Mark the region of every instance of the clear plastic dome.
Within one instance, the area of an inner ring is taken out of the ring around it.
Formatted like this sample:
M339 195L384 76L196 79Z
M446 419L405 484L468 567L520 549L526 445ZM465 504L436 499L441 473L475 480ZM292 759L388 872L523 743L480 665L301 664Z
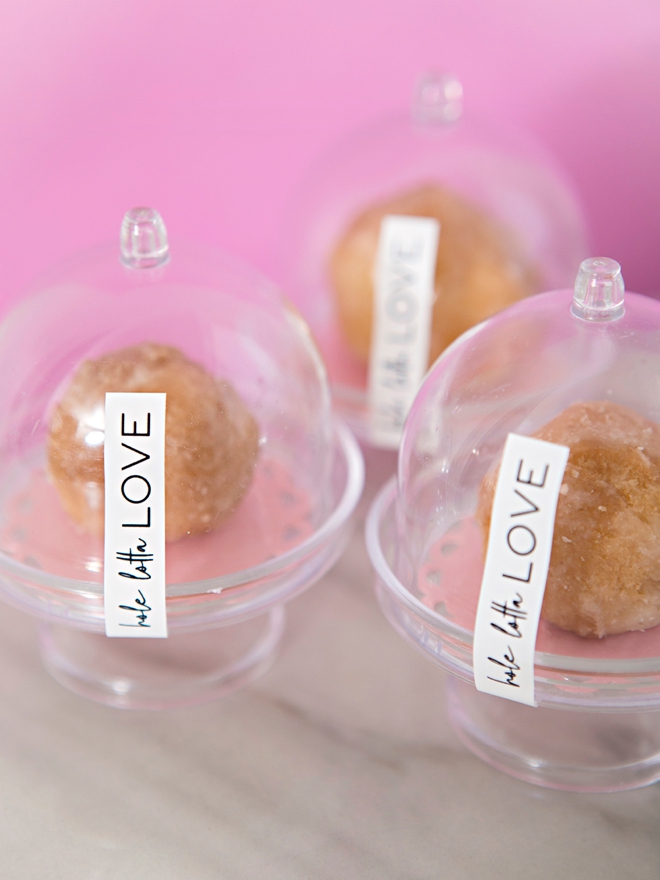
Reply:
M374 502L368 526L368 545L378 576L377 591L385 612L396 628L453 676L450 711L461 736L475 752L507 772L545 785L590 790L635 787L660 776L660 721L656 712L660 703L660 307L656 300L624 292L620 268L613 260L598 258L583 262L574 289L551 292L517 303L464 335L442 355L424 381L407 420L399 457L398 475ZM533 662L537 709L475 691L472 649L495 487L505 442L512 433L568 447L568 461L558 496L547 579ZM588 723L555 708L600 712L599 719Z
M624 294L619 265L603 258L584 261L574 291L551 292L516 305L476 328L445 353L424 382L407 421L399 457L399 489L396 507L400 536L398 565L410 572L416 591L428 590L428 603L445 603L446 578L437 595L424 580L425 566L452 533L455 539L465 531L464 565L468 546L478 592L487 530L487 505L492 503L492 483L508 434L541 437L573 448L565 477L566 495L559 499L558 516L571 502L571 493L580 494L581 509L571 511L577 522L562 522L565 533L581 532L598 542L598 555L612 553L611 565L626 543L630 556L637 552L631 543L636 522L640 539L649 540L644 523L650 517L660 517L654 506L660 499L660 444L655 450L654 431L660 436L660 401L655 389L660 373L660 302L631 293ZM591 594L573 636L549 624L543 627L538 645L572 645L577 652L605 651L603 637L618 625L600 621ZM658 479L658 497L647 513L634 496L628 497L630 480L639 482ZM644 595L644 606L654 606L656 616L635 629L649 629L648 623L660 622L660 554L655 587ZM585 520L599 513L608 515L592 536ZM571 479L570 470L578 467L589 476L588 495L579 478ZM625 641L634 658L639 635L616 639L612 642ZM658 453L649 473L634 471L637 456L641 467ZM632 443L634 455L630 461L619 459ZM625 498L639 519L627 519ZM583 546L569 552L583 559L587 553ZM585 570L575 571L583 583L587 581ZM465 601L467 581L463 580L460 593ZM626 529L619 539L616 522ZM574 463L578 454L585 459L579 466Z
M129 210L122 225L120 246L111 244L76 257L45 276L0 326L0 579L5 597L44 618L95 632L103 631L104 540L103 501L104 400L106 392L146 391L166 393L165 460L165 523L167 542L167 611L170 629L187 631L244 619L283 602L319 577L344 545L346 524L361 491L361 461L350 436L333 422L324 366L305 322L277 289L257 272L208 247L180 243L169 247L163 220L150 208Z
M430 329L421 332L428 347L422 370L461 333L523 296L570 285L581 260L586 256L585 227L576 198L557 167L541 148L504 125L490 125L463 114L463 91L453 75L430 73L419 79L409 112L360 132L345 141L308 180L295 209L290 256L291 294L310 324L327 363L337 409L363 441L386 448L398 448L397 431L388 439L374 424L374 411L380 408L374 375L374 289L385 216L414 216L435 218L439 223L439 240L432 256L434 269Z

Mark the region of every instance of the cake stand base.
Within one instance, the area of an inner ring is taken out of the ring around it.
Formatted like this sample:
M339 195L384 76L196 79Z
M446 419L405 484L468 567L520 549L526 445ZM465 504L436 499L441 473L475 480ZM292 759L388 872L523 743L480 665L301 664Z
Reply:
M605 792L639 788L660 779L660 711L652 711L624 713L600 712L531 707L478 692L473 684L451 677L448 683L448 697L450 717L457 735L469 749L492 766L519 779L550 788L586 792Z
M166 639L129 639L107 638L104 634L84 631L60 624L43 624L40 631L40 645L44 665L55 679L74 693L113 707L135 709L162 709L189 706L217 699L252 682L270 667L284 628L285 610L279 605L266 614L242 622L208 630L179 633L175 631Z

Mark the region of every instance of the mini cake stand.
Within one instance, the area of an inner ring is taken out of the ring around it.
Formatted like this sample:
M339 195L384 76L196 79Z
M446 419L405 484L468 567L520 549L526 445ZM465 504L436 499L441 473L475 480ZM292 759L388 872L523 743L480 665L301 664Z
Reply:
M98 559L96 578L86 581L51 572L65 569L67 551L59 553L59 543L90 541L62 516L54 492L45 479L35 479L6 491L15 493L3 528L12 532L4 541L14 552L0 554L0 590L5 600L42 620L40 641L43 663L56 680L78 694L114 707L152 709L186 706L212 700L250 683L270 667L285 624L284 604L320 579L338 559L350 536L352 515L361 495L364 477L363 461L358 445L347 428L336 422L329 500L325 512L312 511L284 468L266 461L257 470L253 487L232 520L216 532L167 545L167 613L170 636L166 639L111 639L104 636L102 565L102 551L90 549L90 570ZM250 544L258 513L279 525L279 537L264 560L242 567L233 567L254 559ZM41 551L49 556L47 568L29 554L31 529L52 529L51 546ZM220 570L226 574L205 577L205 571Z
M448 702L450 718L459 737L470 750L496 768L525 781L552 788L589 792L615 791L645 786L660 778L660 626L643 633L628 633L597 640L583 639L541 621L535 655L535 679L536 709L476 691L472 665L473 628L481 576L481 555L473 551L481 536L472 520L464 520L448 531L429 552L427 565L418 577L419 594L412 593L394 573L396 479L390 480L375 499L366 526L367 549L376 572L376 592L381 608L394 628L425 655L450 674Z

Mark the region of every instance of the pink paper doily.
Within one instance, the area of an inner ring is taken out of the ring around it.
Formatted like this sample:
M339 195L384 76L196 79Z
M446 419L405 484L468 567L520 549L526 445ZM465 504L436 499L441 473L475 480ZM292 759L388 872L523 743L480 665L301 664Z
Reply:
M456 625L473 632L483 572L483 540L481 530L472 517L459 522L431 547L426 560L419 572L418 589L422 603ZM660 626L641 632L632 632L595 639L584 638L558 628L541 619L536 644L536 651L557 655L599 659L639 659L660 657Z
M289 471L278 460L264 459L259 464L248 492L234 515L217 529L206 535L187 538L166 545L167 583L184 583L222 576L261 564L295 547L314 531L310 498L295 483ZM103 583L103 541L85 533L72 522L61 506L56 490L49 482L43 468L36 468L31 474L25 487L9 500L0 530L0 552L29 566L61 577Z

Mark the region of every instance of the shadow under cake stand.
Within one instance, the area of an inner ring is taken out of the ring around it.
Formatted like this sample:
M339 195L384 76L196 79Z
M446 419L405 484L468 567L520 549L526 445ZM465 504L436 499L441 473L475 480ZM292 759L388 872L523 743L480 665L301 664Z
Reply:
M366 526L367 547L376 573L376 592L381 608L394 628L428 658L450 674L448 692L449 716L456 732L467 747L489 764L519 779L552 788L589 792L624 790L647 785L660 778L660 628L595 639L585 639L541 621L535 652L535 708L476 691L472 663L473 630L482 572L481 535L473 520L459 521L430 548L412 593L394 572L396 478L385 484L374 502Z

